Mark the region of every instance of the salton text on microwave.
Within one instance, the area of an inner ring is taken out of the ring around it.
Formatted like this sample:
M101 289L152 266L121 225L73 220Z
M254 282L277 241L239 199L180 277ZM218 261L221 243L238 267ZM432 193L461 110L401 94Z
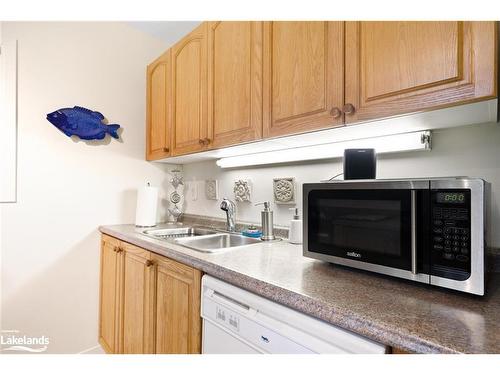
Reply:
M361 254L353 251L347 251L346 254L348 256L357 258L361 258L362 256Z

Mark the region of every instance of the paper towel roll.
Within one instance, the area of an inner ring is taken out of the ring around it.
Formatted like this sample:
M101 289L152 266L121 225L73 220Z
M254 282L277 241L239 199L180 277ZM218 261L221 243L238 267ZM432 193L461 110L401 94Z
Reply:
M148 182L147 186L138 189L137 199L136 214L136 218L135 225L139 227L150 227L156 225L157 207L158 195L158 187L152 187Z

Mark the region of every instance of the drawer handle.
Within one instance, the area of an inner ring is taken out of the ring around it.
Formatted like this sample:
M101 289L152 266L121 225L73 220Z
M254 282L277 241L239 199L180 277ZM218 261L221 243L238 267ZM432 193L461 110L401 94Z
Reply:
M146 267L150 267L154 265L154 262L150 260L147 260L145 264L146 264Z
M167 147L163 147L163 152L169 152L169 148Z
M347 115L351 115L355 113L355 109L354 105L350 103L347 103L343 106L342 111Z
M199 143L200 145L204 145L204 139L199 139Z
M342 111L337 107L333 107L330 112L331 116L335 119L339 118L342 114Z

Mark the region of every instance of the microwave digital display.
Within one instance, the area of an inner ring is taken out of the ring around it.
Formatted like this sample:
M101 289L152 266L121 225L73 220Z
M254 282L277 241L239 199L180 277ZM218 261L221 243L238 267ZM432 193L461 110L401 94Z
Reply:
M465 193L453 192L440 192L436 194L436 203L457 204L461 204L465 203Z

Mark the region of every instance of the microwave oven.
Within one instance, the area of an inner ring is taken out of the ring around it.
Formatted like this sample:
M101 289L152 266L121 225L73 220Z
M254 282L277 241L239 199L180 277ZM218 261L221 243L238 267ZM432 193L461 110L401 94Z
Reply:
M484 295L485 275L485 240L486 202L490 185L479 178L452 177L444 178L386 180L352 180L318 183L307 183L303 185L303 256L334 263L478 295Z

